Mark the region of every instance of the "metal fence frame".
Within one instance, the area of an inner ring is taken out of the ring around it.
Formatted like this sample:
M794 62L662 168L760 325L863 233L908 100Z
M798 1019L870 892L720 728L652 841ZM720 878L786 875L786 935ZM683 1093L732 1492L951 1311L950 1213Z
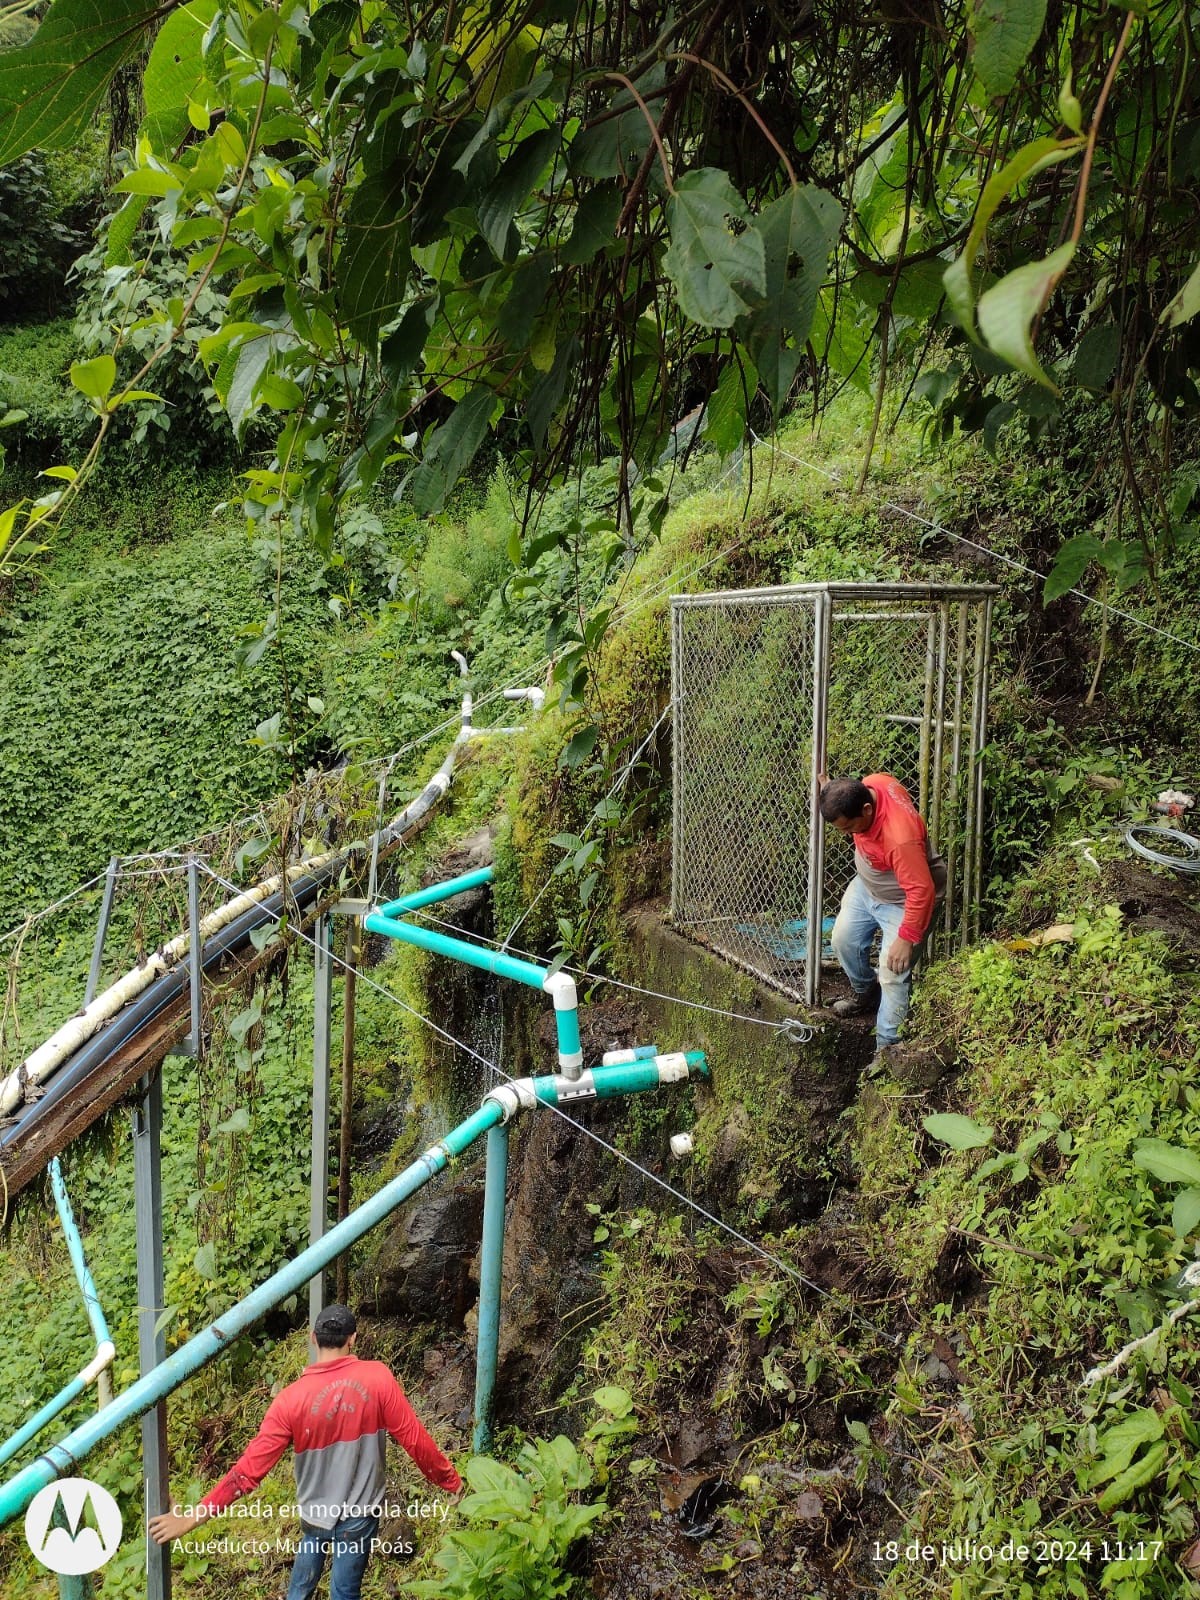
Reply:
M834 874L827 872L824 828L819 809L818 774L824 771L829 747L830 691L852 667L838 641L838 623L905 624L925 658L919 711L877 710L881 721L918 727L916 773L906 773L936 849L947 857L948 889L930 940L944 948L978 937L981 887L984 772L992 611L996 585L824 583L671 596L672 680L674 759L671 915L677 927L774 987L812 1005L820 1002L822 919L836 912ZM794 609L797 639L803 638L809 679L802 703L812 705L806 757L799 777L810 785L807 818L807 925L804 931L804 979L747 955L745 939L723 936L719 928L748 913L737 906L725 917L692 918L696 872L685 858L685 809L703 805L715 788L711 766L690 744L688 711L705 693L686 682L689 617L716 608L746 622L755 610L765 618L777 607ZM706 924L718 930L703 940L692 929Z

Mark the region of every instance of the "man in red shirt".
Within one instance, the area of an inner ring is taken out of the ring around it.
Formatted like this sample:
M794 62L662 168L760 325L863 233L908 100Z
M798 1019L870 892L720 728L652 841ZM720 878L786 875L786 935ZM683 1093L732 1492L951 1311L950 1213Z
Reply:
M854 840L856 873L844 895L832 936L833 949L854 990L853 997L835 1002L832 1010L841 1016L877 1013L876 1036L880 1051L896 1042L910 1005L912 965L927 934L936 905L945 891L946 863L932 852L927 829L906 790L891 774L879 772L859 780L837 779L822 786L820 803L823 820ZM875 936L880 937L880 959L876 970L870 959Z
M389 1434L406 1451L429 1482L456 1497L463 1489L460 1476L415 1416L398 1381L384 1364L355 1358L356 1320L348 1307L333 1304L317 1314L310 1337L316 1357L304 1374L273 1399L257 1434L228 1473L197 1506L149 1519L149 1533L160 1545L180 1537L257 1487L291 1444L293 1451L302 1536L296 1555L286 1600L310 1600L319 1582L327 1553L332 1554L330 1600L360 1600L362 1579L377 1531L386 1478L386 1439Z

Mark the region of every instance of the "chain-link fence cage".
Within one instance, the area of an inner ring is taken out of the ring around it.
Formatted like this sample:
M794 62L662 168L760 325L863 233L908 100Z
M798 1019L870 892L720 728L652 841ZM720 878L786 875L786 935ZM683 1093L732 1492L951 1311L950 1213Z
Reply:
M678 929L791 996L814 1005L819 1000L822 962L833 961L828 939L842 895L854 872L852 842L821 823L817 777L890 772L906 786L928 826L933 847L947 862L947 888L929 937L933 951L967 943L978 931L982 845L983 767L993 586L846 583L672 596L672 658L674 750L672 920Z

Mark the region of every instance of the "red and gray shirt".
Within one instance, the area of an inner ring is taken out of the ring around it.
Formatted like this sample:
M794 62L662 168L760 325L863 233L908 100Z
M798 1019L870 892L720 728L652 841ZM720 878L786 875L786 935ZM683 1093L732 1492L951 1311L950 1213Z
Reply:
M883 772L869 774L861 780L875 796L875 811L870 829L854 835L856 871L875 900L904 905L904 915L897 936L916 945L921 942L929 928L937 901L946 891L946 866L943 859L932 851L926 826L907 791L894 776Z
M304 1524L327 1530L345 1517L368 1516L383 1500L386 1480L386 1441L389 1434L404 1449L429 1482L453 1494L463 1487L458 1473L416 1417L397 1379L385 1364L349 1356L315 1364L274 1398L256 1435L236 1463L201 1503L212 1511L223 1509L257 1487L290 1445L294 1447L298 1508Z

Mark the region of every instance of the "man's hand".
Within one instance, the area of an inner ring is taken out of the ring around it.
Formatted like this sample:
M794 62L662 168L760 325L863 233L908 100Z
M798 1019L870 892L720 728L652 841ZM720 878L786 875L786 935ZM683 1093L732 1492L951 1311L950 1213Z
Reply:
M155 1542L161 1545L182 1537L192 1529L208 1519L209 1514L205 1508L197 1507L188 1513L176 1515L171 1513L163 1513L150 1518L148 1522L148 1530Z
M889 948L885 964L892 973L903 974L911 968L914 943L897 937Z

